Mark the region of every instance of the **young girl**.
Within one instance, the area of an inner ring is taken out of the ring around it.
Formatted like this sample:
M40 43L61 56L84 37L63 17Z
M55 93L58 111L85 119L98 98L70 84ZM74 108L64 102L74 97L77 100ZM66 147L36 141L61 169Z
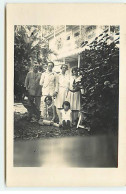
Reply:
M61 118L60 122L60 126L62 126L64 130L65 129L69 129L72 125L72 113L70 109L70 103L68 101L64 101L62 106L63 108L64 109L60 111L61 116L59 117Z
M52 97L50 96L46 96L45 100L44 100L46 105L45 110L46 108L45 113L43 116L43 120L42 120L38 123L41 125L53 125L58 127L59 126L58 122L59 122L58 116L56 112L56 108L52 102Z

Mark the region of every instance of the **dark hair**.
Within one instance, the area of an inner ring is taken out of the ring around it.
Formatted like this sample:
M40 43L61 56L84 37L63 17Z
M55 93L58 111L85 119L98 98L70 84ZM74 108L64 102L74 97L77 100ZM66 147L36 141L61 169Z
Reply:
M68 65L64 64L62 64L61 67L62 70L63 66L66 66L66 70L68 70Z
M42 65L41 65L38 67L39 71L43 71Z
M34 64L38 64L38 63L35 59Z
M62 106L64 109L64 105L69 106L70 109L70 103L68 101L64 101Z
M52 103L52 97L50 96L46 96L44 101L45 103L47 99L51 101Z
M53 66L54 68L54 63L51 61L50 61L46 64L48 65L50 62Z
M38 63L37 62L33 64L33 67L36 66L38 67Z
M75 68L72 68L71 72L73 73L73 71L78 72L78 68L77 67L73 67Z

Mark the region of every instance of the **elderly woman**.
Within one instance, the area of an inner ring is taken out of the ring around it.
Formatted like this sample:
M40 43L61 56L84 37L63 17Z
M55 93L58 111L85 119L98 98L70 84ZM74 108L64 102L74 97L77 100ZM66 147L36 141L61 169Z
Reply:
M62 108L63 103L66 99L68 94L69 82L69 78L66 72L68 70L68 66L65 64L64 63L61 67L61 72L58 77L58 92L57 97L55 101L55 104L57 108L57 112L60 120L60 114L59 112Z
M78 86L77 88L77 81L78 83L81 79L80 75L79 77L78 74L78 70L77 68L73 68L72 71L72 76L70 78L69 92L68 97L70 104L72 112L72 120L74 125L75 125L77 121L78 115L80 108L80 90Z

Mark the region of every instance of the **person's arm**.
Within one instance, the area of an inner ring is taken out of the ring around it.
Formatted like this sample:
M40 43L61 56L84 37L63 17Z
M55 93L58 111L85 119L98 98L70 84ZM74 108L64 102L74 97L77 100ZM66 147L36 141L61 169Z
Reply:
M52 121L54 122L56 115L56 107L55 106L51 107L53 108L53 116Z
M70 88L71 93L72 92L76 92L80 90L77 86L76 89L71 90Z
M36 80L36 84L40 83L41 75L41 73L39 73L37 79Z
M28 72L26 77L25 80L25 84L26 90L28 90L29 84L29 72Z
M70 79L68 77L68 83L66 91L66 99L70 90Z
M72 110L70 113L70 125L72 128Z
M39 83L42 87L43 86L45 75L45 73L42 73L41 78Z
M58 94L59 86L59 77L56 72L55 77L55 91L54 95L57 95Z
M61 127L62 123L62 110L60 110L59 113L59 124Z

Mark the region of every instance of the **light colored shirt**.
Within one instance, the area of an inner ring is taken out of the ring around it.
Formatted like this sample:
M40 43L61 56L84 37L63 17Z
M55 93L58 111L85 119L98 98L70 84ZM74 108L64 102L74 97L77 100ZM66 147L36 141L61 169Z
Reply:
M58 86L57 75L56 73L52 71L53 72L49 72L47 69L47 71L43 73L41 77L40 84L42 87L42 95L45 96L49 95L53 96L54 92L58 92Z
M63 88L68 89L69 85L69 80L70 82L68 75L67 74L63 75L61 72L58 76L58 86Z
M64 121L71 120L71 110L70 109L67 111L66 112L63 108L63 110L61 110L61 115L62 121L64 120L66 120Z

